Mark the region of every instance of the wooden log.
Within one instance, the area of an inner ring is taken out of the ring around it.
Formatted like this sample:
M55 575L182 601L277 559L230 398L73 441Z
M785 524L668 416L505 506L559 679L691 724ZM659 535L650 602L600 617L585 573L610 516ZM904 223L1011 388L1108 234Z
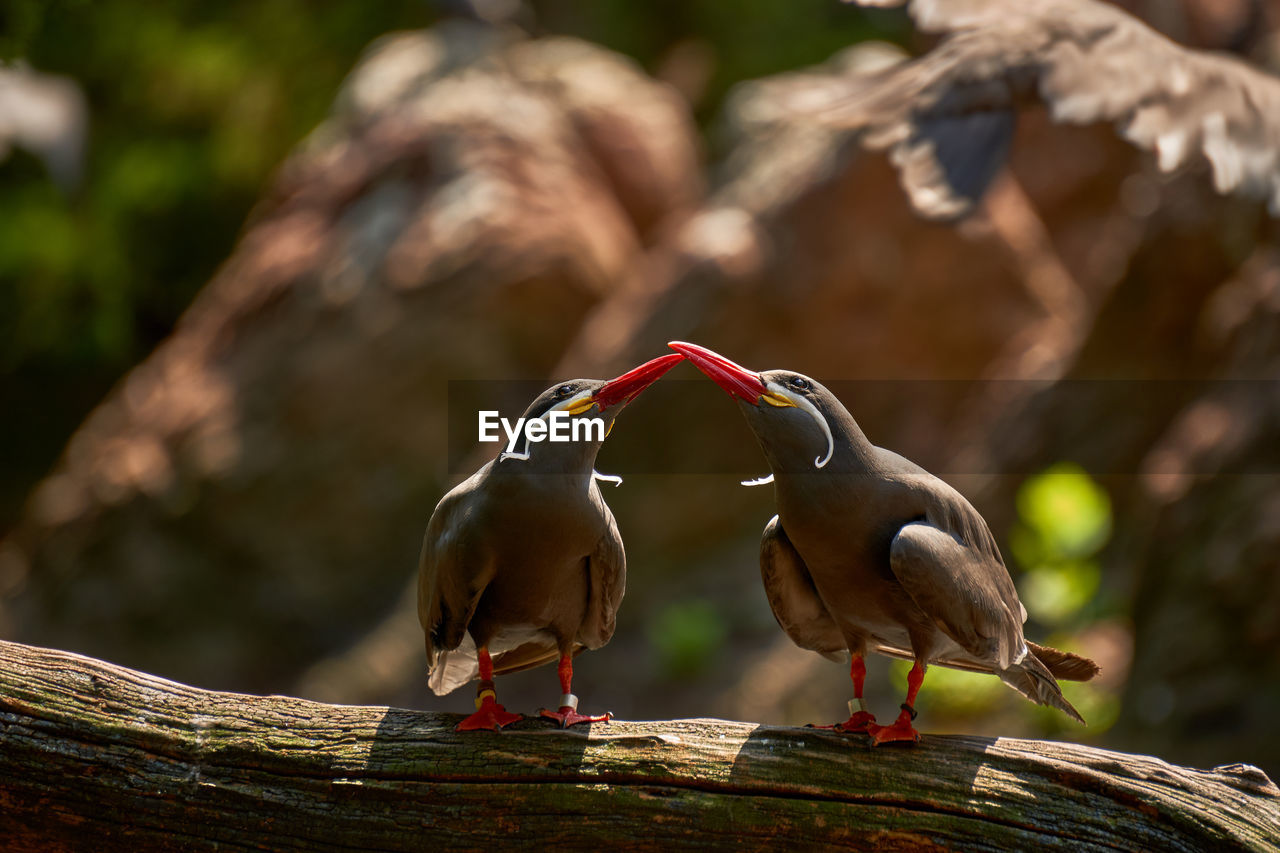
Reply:
M253 696L205 691L74 654L0 641L0 846L5 850L371 850L784 849L1141 850L1280 849L1280 790L1260 770L1243 764L1201 772L1157 759L1056 742L926 735L918 746L869 748L866 737L712 720L622 722L563 732L542 720L525 720L500 733L455 734L456 716L393 708L328 705L282 696Z

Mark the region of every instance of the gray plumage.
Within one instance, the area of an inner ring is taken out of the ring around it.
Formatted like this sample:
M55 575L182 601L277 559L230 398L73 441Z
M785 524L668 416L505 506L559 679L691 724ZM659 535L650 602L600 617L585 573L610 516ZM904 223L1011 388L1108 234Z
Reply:
M993 674L1033 702L1056 707L1083 723L1077 710L1063 697L1054 675L1023 636L1025 612L989 527L974 507L951 486L898 454L871 444L836 397L818 382L787 371L765 371L760 377L787 387L793 377L811 383L806 396L827 421L835 440L832 458L823 469L814 468L814 454L820 454L826 439L810 415L802 409L740 403L773 469L779 514L766 526L761 547L761 578L779 626L800 646L839 660L847 649ZM1049 658L1082 659L1053 650L1043 650ZM1082 666L1074 672L1092 677L1097 667Z
M846 650L859 659L869 650L904 659L993 674L1033 702L1056 707L1083 723L1081 716L1062 695L1054 676L1086 681L1098 673L1097 665L1081 656L1027 643L1021 628L1027 617L988 525L974 507L952 487L900 455L871 444L843 404L823 385L801 374L779 370L756 373L696 344L673 341L670 345L737 400L770 466L779 513L765 527L760 554L761 577L778 625L800 646L839 660ZM850 723L872 734L873 742L919 737L909 722L915 711L904 703L904 715L891 727L869 726L866 717L851 716ZM851 672L859 698L862 674ZM920 683L909 688L908 704Z
M521 434L522 443L502 453L442 498L428 523L420 559L418 613L424 632L431 690L440 696L481 675L481 650L487 651L496 676L562 659L558 671L564 695L559 712L541 712L566 726L608 718L576 714L576 699L570 694L571 657L582 650L602 647L614 634L616 613L625 590L626 558L616 522L600 491L594 465L599 450L620 410L681 359L681 355L665 355L651 360L611 380L573 380L547 389L530 404L523 416L526 423L542 418L587 417L599 420L595 430L567 429L569 441L533 441L527 431ZM484 675L478 712L458 725L461 729L498 728L515 718L498 705L488 674Z
M593 469L600 442L542 443L525 459L501 455L445 495L429 520L420 561L419 616L424 629L431 690L441 696L478 676L476 645L490 647L496 674L515 672L550 662L563 654L602 647L614 633L615 615L625 589L626 559L616 522L601 493ZM546 391L531 404L524 417L537 417L556 403L559 388L574 394L606 383L594 380L577 380ZM610 425L620 407L598 414Z

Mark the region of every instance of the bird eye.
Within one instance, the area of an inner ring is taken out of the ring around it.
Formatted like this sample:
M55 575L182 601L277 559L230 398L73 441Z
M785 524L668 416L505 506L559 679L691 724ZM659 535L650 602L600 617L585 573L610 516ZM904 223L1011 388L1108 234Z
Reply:
M790 386L795 389L801 391L807 391L811 389L811 383L802 377L794 376L789 381Z
M555 396L559 398L563 398L569 396L575 390L571 384L565 384L556 389Z

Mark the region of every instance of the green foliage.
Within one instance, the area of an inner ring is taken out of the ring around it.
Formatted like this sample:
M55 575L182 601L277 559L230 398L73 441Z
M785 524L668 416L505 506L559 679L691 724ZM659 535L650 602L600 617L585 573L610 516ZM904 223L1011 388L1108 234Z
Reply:
M1019 582L1020 597L1032 619L1065 632L1045 642L1068 649L1078 645L1071 634L1110 614L1100 596L1102 573L1096 557L1112 535L1112 509L1109 496L1079 465L1063 461L1026 480L1016 497L1019 519L1010 533L1010 549L1016 562L1025 568ZM1063 694L1089 722L1091 735L1095 736L1111 728L1120 713L1119 697L1090 683L1061 683ZM1043 734L1057 734L1075 725L1057 710L1045 707L1037 709L1037 724Z
M1044 623L1058 625L1066 623L1092 601L1100 586L1101 574L1098 565L1092 561L1075 561L1053 564L1038 565L1024 572L1021 583L1021 598L1030 613Z
M1055 465L1026 481L1020 489L1016 500L1022 528L1031 535L1022 540L1021 547L1033 549L1018 556L1029 564L1047 560L1070 560L1092 557L1105 543L1111 534L1111 507L1109 497L1079 465L1064 462Z
M1058 626L1066 624L1094 599L1100 587L1101 571L1094 557L1110 537L1112 526L1112 512L1109 497L1082 468L1072 463L1059 463L1028 479L1017 493L1019 520L1010 534L1010 548L1015 559L1025 570L1020 587L1021 598L1030 615L1047 624Z
M170 329L177 315L229 251L247 212L271 172L295 143L322 119L340 80L370 40L387 30L431 23L419 2L309 4L296 0L211 4L185 0L141 6L121 1L40 3L11 0L5 6L5 56L24 58L41 71L71 76L84 87L90 103L91 133L85 184L73 199L56 192L35 160L20 154L0 167L0 374L34 364L123 368L143 355Z
M713 604L704 600L695 599L675 602L662 609L650 624L647 637L658 658L665 677L676 679L692 678L705 670L725 643L728 635L726 620Z

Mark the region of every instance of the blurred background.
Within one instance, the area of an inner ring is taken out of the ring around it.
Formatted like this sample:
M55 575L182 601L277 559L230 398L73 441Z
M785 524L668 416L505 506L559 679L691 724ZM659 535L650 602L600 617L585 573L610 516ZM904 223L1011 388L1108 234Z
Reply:
M1030 615L1028 637L1093 656L1104 668L1096 683L1064 686L1090 727L1022 701L993 678L931 669L919 704L924 731L1043 736L1146 752L1202 767L1244 760L1280 773L1280 256L1280 230L1262 202L1217 195L1203 167L1166 174L1107 125L1056 126L1043 109L1021 112L1008 159L976 213L956 224L927 222L912 211L889 160L832 129L775 118L778 88L819 87L930 50L904 14L812 0L330 2L133 3L9 0L0 18L0 564L0 637L77 651L210 688L466 712L473 691L431 697L413 598L422 532L437 499L495 450L468 444L459 388L506 396L512 417L529 401L509 394L573 376L609 377L687 338L757 369L791 367L831 384L874 441L914 459L960 488L990 521ZM577 659L575 687L585 709L634 718L705 716L790 724L842 720L850 691L845 668L794 647L775 625L758 579L758 536L773 513L771 489L738 486L765 466L734 404L685 364L628 408L597 466L626 480L606 494L628 546L629 587L612 644ZM1123 7L1185 45L1234 53L1275 72L1280 14L1263 1L1131 1ZM499 680L507 707L528 712L559 697L552 667ZM905 665L871 661L871 709L890 714L905 688Z

